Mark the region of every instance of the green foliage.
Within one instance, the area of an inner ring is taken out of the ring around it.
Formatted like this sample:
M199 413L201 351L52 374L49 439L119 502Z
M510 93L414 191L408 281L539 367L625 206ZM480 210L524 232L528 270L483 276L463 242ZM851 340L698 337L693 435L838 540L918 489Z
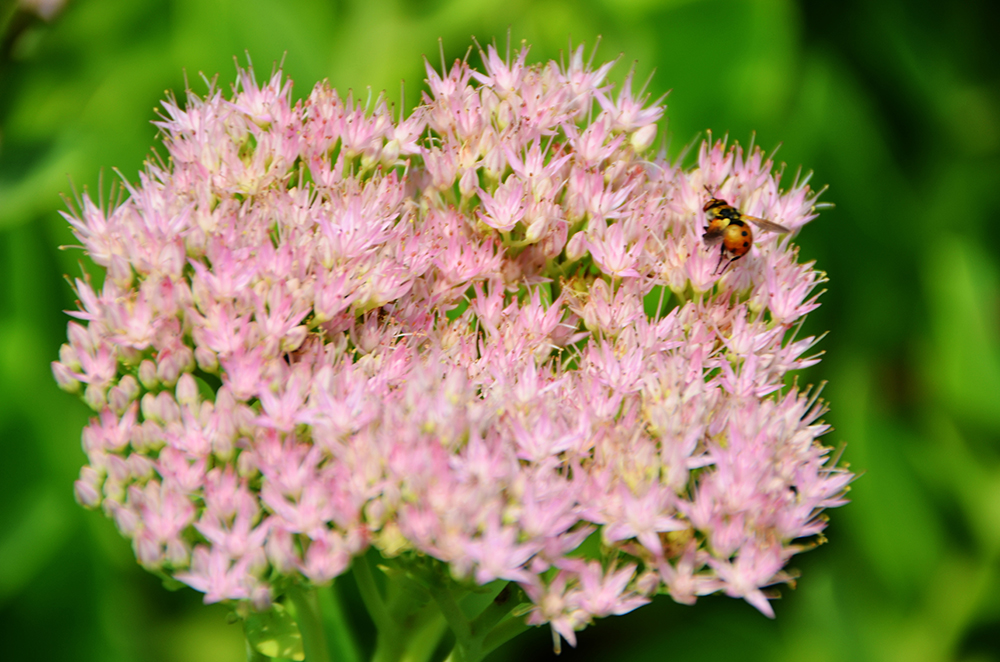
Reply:
M56 249L74 241L58 212L73 186L97 191L103 168L105 199L116 168L133 181L155 142L154 111L165 90L205 92L200 71L228 86L234 78L233 58L254 60L260 79L281 59L301 96L320 78L365 97L369 85L399 103L399 79L406 79L404 106L417 104L424 75L421 54L439 68L438 37L447 60L465 56L473 33L480 43L528 40L535 61L558 56L567 45L604 35L596 58L624 57L612 76L621 81L632 62L654 98L670 90L667 131L671 156L705 129L772 148L782 141L781 160L816 170L815 183L832 186L824 198L837 203L801 234L802 254L829 273L828 291L804 330L831 333L821 346L828 354L801 382L829 381L831 445L847 442L845 457L859 473L848 507L831 512L830 543L796 561L803 575L769 622L744 603L714 596L691 608L662 599L625 617L606 620L582 633L578 649L563 652L563 659L808 660L1000 660L1000 270L992 236L1000 205L1000 98L995 69L1000 56L984 2L912 7L901 1L831 3L783 0L482 0L391 0L383 2L300 0L75 0L50 23L16 12L7 24L0 51L0 439L0 632L5 659L143 661L246 659L241 629L225 623L225 607L206 607L191 589L170 593L135 564L131 550L109 521L72 503L72 482L83 460L78 437L88 415L77 399L56 389L47 363L56 358L74 296L62 276L79 276L81 251ZM319 596L344 616L324 625L330 638L344 626L370 633L357 592ZM550 633L538 628L495 652L491 660L551 657ZM251 631L278 633L281 623L260 622ZM341 659L360 659L352 648Z
M301 662L305 658L301 635L294 619L280 603L273 605L272 609L262 612L249 614L244 622L245 631L248 644L258 653L271 658L284 658Z

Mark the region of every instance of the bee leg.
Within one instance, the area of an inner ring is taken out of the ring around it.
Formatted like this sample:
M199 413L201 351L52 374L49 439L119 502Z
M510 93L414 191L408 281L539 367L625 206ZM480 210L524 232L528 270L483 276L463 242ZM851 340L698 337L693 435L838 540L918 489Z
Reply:
M723 268L721 272L719 272L720 277L732 264L732 263L744 256L742 255L738 255L729 260Z
M714 270L713 269L713 274L720 275L725 270L723 267L723 271L718 271L723 262L725 258L725 246L720 247L720 257L718 262ZM731 264L732 260L725 266L727 267Z

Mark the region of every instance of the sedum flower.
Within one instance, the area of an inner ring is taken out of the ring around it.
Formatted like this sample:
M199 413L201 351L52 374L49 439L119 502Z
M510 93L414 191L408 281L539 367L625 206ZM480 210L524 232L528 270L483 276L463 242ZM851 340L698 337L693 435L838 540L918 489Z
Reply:
M373 547L389 566L426 579L428 561L459 587L511 581L522 589L523 615L569 641L594 618L627 612L662 592L685 604L720 590L774 616L765 587L789 580L788 559L819 538L826 508L841 505L852 474L838 467L822 444L824 406L787 376L816 362L812 338L794 337L804 315L815 308L821 273L801 262L790 239L761 231L749 255L719 275L716 253L703 246L705 192L797 231L814 218L815 194L801 181L784 190L761 151L705 142L690 170L646 153L664 109L632 93L631 74L616 95L606 81L610 64L592 70L578 48L567 66L526 64L526 48L512 61L488 47L483 74L461 61L439 73L428 66L429 93L408 118L395 119L382 98L369 107L320 83L300 102L280 72L258 85L251 70L240 71L233 93L188 94L186 107L168 99L159 126L170 158L148 165L121 204L107 209L85 197L67 219L89 257L108 273L99 287L86 278L74 282L80 303L53 371L60 387L81 393L97 414L82 434L88 461L75 488L81 505L103 509L133 543L139 563L204 592L206 602L231 600L263 608L296 585L329 583Z

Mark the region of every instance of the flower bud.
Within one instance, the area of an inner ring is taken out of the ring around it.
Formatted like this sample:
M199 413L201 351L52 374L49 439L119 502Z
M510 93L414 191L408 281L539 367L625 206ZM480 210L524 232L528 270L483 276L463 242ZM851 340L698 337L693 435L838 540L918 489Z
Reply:
M510 124L514 116L514 112L508 99L504 99L497 105L496 112L496 123L499 129L503 130Z
M59 353L59 362L61 363L71 371L78 372L82 369L77 353L70 344L62 344Z
M158 402L155 394L146 392L140 400L142 417L148 421L156 421L158 424L164 422L158 408Z
M650 147L655 139L657 128L657 124L649 124L637 130L631 134L630 142L634 149L638 152L644 151Z
M149 569L158 569L163 561L163 548L159 541L147 530L143 528L133 540L133 546L136 557L140 564ZM123 530L123 535L127 535Z
M131 479L131 474L128 462L120 456L115 454L109 454L106 459L106 469L108 473L108 479L121 483L124 483Z
M73 375L68 367L62 363L58 362L52 362L51 365L53 374L60 389L70 393L75 393L79 392L81 384Z
M99 411L104 408L107 403L107 399L105 389L97 384L89 384L86 389L84 395L84 402L95 411Z
M588 249L585 232L578 232L567 240L565 249L567 260L571 262L578 260L586 254Z
M294 352L300 348L308 335L308 328L304 325L300 325L293 328L282 338L281 345L282 352Z
M108 278L122 291L127 291L131 289L133 278L133 271L127 259L121 255L113 254L110 260L108 270Z
M138 375L139 382L147 389L154 389L158 384L156 373L157 371L156 366L152 361L147 359L142 361L139 366Z
M169 391L161 391L156 397L156 401L155 410L160 420L166 424L179 422L181 417L181 411L179 406Z
M460 193L463 198L470 198L476 193L479 184L478 175L478 170L474 167L470 167L465 170L459 181L459 189Z
M126 487L124 483L115 480L108 476L105 480L102 487L104 498L102 505L105 509L109 509L113 512L116 504L120 504L125 499Z
M398 140L394 139L386 143L381 152L381 162L388 166L394 166L399 158L400 150L400 145Z
M130 474L137 480L142 481L152 478L155 469L153 460L144 455L139 452L134 452L129 455L128 460Z
M76 501L86 508L91 509L97 508L100 504L101 500L101 488L104 478L103 476L91 467L85 465L81 470L80 477L74 484L74 494Z
M167 386L173 386L183 371L195 369L194 353L189 348L180 344L172 348L163 350L158 357L156 373L158 380Z
M120 415L123 413L130 403L130 399L127 393L117 385L109 389L107 396L109 406L115 414Z
M152 420L146 420L141 424L133 429L130 438L130 442L134 450L140 453L153 453L163 446L165 440L164 439L163 431L157 423ZM145 395L142 401L143 411L145 411L146 400ZM142 416L146 417L145 412Z
M194 377L189 373L184 373L178 380L175 391L176 395L176 400L180 405L192 407L196 406L199 400L198 386Z
M93 354L94 346L87 328L75 322L70 322L67 328L69 343L76 354Z
M166 546L166 559L169 564L176 568L180 568L185 567L189 564L191 552L188 543L179 537L175 537L168 540Z
M140 392L140 386L136 379L131 375L127 374L120 379L118 386L128 398L130 402L134 401Z
M198 346L195 350L194 354L198 368L210 374L216 374L219 368L218 357L216 353L210 349L204 346Z

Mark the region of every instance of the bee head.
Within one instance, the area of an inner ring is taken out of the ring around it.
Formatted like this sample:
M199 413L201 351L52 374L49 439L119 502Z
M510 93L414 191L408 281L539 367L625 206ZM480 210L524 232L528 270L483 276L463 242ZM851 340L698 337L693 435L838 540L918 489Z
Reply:
M712 209L716 209L722 207L728 206L728 203L723 200L713 197L707 201L703 208L703 211L707 212Z

